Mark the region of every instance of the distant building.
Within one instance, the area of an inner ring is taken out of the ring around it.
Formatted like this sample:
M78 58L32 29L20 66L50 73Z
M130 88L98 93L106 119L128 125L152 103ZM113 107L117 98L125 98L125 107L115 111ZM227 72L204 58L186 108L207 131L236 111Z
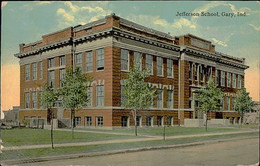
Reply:
M14 109L10 110L3 111L4 115L3 123L7 125L19 125L19 111L20 107L18 106L13 106L13 108Z
M236 96L236 92L244 87L244 70L248 68L245 64L245 59L231 56L215 51L215 46L209 41L190 34L175 37L163 32L158 31L135 23L112 14L102 19L83 25L68 28L42 36L42 40L27 44L20 44L20 52L14 55L20 59L20 120L21 124L26 118L45 118L49 119L47 110L40 107L39 101L43 83L47 83L57 88L61 86L61 81L64 77L65 69L68 66L77 66L81 67L82 71L93 76L94 80L90 86L90 102L88 106L80 110L76 110L75 121L77 126L100 127L104 126L109 127L134 125L134 121L130 110L125 109L120 105L123 98L123 93L124 82L130 69L136 61L141 61L140 68L147 68L151 69L150 76L145 80L155 89L159 92L149 110L140 110L137 120L139 126L170 125L184 124L184 119L200 118L200 116L195 110L197 103L195 92L206 84L209 78L213 78L217 84L224 92L223 104L221 111L209 114L209 118L229 119L233 123L238 123L240 116L234 109L233 102ZM55 112L55 118L69 120L70 116L70 110L64 110L59 106L62 102L57 105Z

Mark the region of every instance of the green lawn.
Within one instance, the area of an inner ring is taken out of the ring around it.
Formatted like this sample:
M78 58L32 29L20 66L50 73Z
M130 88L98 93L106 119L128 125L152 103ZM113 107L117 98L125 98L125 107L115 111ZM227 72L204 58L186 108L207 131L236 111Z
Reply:
M34 129L24 128L22 129L17 129L1 130L1 135L4 147L5 146L11 146L24 145L45 144L50 144L50 130L38 129ZM76 142L97 141L101 140L122 139L131 138L135 138L135 136L116 135L108 134L85 133L79 132L74 132L74 139L72 139L72 135L71 131L55 131L54 129L54 144L57 143Z
M252 132L254 133L233 134L217 136L196 137L192 138L177 139L162 141L164 140L157 141L153 141L137 142L133 143L115 144L108 144L96 145L69 147L58 147L54 149L48 148L31 149L25 150L17 150L3 151L2 155L2 159L4 160L9 159L21 159L37 157L46 156L51 156L67 154L86 153L102 151L116 150L123 149L142 147L146 147L164 145L171 145L185 143L196 142L208 140L221 139L225 139L234 137L249 136L258 136L258 132Z

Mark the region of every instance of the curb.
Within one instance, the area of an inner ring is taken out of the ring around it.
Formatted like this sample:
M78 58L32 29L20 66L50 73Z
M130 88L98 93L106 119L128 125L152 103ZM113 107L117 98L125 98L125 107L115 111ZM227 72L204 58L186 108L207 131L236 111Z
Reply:
M209 140L204 141L200 142L185 143L181 144L172 145L154 146L137 148L125 149L115 150L100 152L93 152L83 153L64 155L52 156L40 157L27 159L13 160L6 160L1 162L0 164L5 165L15 165L20 164L33 163L49 161L58 160L69 159L73 159L87 157L93 157L102 156L119 154L126 153L131 153L143 151L160 150L164 149L181 148L186 147L203 145L208 144L225 142L234 141L234 140L251 139L258 138L258 136L248 137L242 137L229 139Z

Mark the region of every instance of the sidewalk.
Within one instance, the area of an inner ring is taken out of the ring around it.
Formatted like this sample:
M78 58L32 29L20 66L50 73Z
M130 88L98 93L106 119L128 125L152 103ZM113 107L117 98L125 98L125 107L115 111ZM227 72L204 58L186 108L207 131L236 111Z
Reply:
M139 142L146 141L150 141L163 140L163 137L161 136L153 136L151 137L146 138L142 138L122 139L111 140L99 141L85 142L65 143L55 144L55 147L66 147L79 146L96 145L107 144L126 143ZM245 131L241 131L225 132L214 133L198 134L186 135L170 136L166 136L166 139L169 140L184 138L199 137L213 136L224 135L233 134L246 133L257 132L258 130L249 130ZM43 144L39 145L34 145L16 146L12 146L4 147L2 150L2 151L13 150L30 149L43 148L51 148L51 144ZM75 130L75 132L86 132L101 133L101 131L85 131ZM121 133L112 133L115 134L123 134ZM107 134L110 132L102 132ZM129 135L129 133L125 134L128 135ZM144 135L139 135L142 136L146 136Z

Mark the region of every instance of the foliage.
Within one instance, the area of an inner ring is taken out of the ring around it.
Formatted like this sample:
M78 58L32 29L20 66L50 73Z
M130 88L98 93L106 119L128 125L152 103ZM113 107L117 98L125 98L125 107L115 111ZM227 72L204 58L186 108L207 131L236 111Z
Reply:
M53 107L56 101L58 100L59 94L56 89L53 88L49 86L45 85L43 88L43 89L42 93L40 97L41 99L41 106L42 106L49 109Z
M246 92L246 88L242 88L238 93L235 99L234 103L235 107L235 111L239 112L241 115L243 120L244 115L246 112L250 112L253 111L254 103L250 97L248 92ZM242 123L241 124L242 126Z
M92 82L91 81L91 78L87 75L82 73L81 69L78 67L74 68L76 69L74 71L71 67L67 67L69 68L66 68L66 73L64 79L65 80L62 80L63 87L60 90L60 94L62 98L63 103L63 107L67 109L74 109L72 110L83 108L81 107L86 106L89 100L88 88L88 83Z

